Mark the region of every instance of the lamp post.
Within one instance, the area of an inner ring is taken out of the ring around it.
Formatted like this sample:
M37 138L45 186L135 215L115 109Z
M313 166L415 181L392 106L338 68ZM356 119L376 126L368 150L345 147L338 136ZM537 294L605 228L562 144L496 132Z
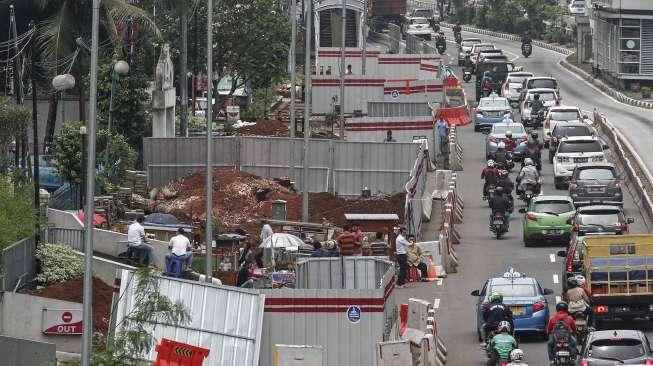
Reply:
M113 99L115 92L117 82L121 76L126 76L129 72L130 68L128 62L120 60L113 65L111 75L111 81L110 102L109 109L108 122L107 129L108 133L105 150L105 168L108 176L109 162L109 147L110 141L111 129L113 106Z
M73 89L75 86L75 79L73 75L69 74L60 74L53 78L52 83L52 87L58 92L63 92L67 90ZM80 182L80 194L78 203L81 208L83 204L82 195L82 185ZM81 139L82 147L82 154L83 150L84 143L83 139Z

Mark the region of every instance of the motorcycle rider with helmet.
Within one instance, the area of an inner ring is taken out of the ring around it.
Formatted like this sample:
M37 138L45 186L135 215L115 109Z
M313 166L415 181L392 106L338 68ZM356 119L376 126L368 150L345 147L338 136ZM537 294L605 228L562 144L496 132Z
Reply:
M454 24L453 30L454 34L458 34L461 33L462 29L460 24L458 21L455 26Z
M489 359L487 363L488 366L496 366L502 360L509 360L512 351L518 348L518 343L512 335L511 333L512 327L508 321L501 321L497 327L495 333L497 334L487 343L486 350L489 356Z
M544 104L540 99L540 95L536 93L533 97L533 101L531 103L531 123L536 129L542 121L537 121L539 111L543 108L544 108Z
M517 147L517 144L515 140L514 142L512 131L508 129L505 133L505 137L502 141L505 145L506 150L510 152L514 152Z
M538 139L538 133L535 131L531 131L530 135L527 140L526 146L526 150L524 156L532 159L536 166L539 172L541 168L541 152L543 145Z
M569 345L570 355L571 359L574 359L577 352L576 329L575 320L569 314L568 304L565 302L559 302L556 306L556 312L549 320L546 328L546 332L549 336L549 340L547 346L549 360L552 366L555 362L556 343L558 339L566 339Z
M506 366L528 366L524 361L524 353L521 349L517 348L510 353L510 360L511 362Z
M484 341L488 339L491 331L496 329L502 321L507 321L512 328L513 320L513 315L511 309L507 306L503 304L503 295L493 290L489 298L489 303L483 303L482 314L484 323L481 329L482 334L482 338Z
M530 35L528 30L526 30L523 34L521 40L522 46L527 43L532 43L532 39Z
M563 298L568 304L568 309L570 314L582 312L589 317L591 310L589 297L586 291L580 286L576 277L569 277L568 282L567 291L563 294Z
M528 184L532 184L534 188L533 191L534 194L539 194L539 181L540 175L536 168L532 159L530 158L524 158L524 165L518 175L516 179L517 185L517 195L522 195L525 191Z
M487 161L487 165L482 171L481 175L481 179L484 179L483 193L483 197L487 197L488 192L488 188L491 184L496 186L498 175L498 170L495 164L494 160L491 159Z
M510 156L508 154L505 143L502 141L497 144L497 150L487 158L494 160L495 164L499 167L502 168L506 168L506 166Z
M491 209L489 220L489 226L492 227L494 218L497 213L500 213L504 218L504 224L507 230L509 227L509 211L512 206L510 199L505 194L505 189L501 186L497 185L494 196L489 200L489 205Z
M473 72L474 65L471 59L471 52L470 50L466 51L466 52L462 67L463 67L463 72L468 71L471 73Z

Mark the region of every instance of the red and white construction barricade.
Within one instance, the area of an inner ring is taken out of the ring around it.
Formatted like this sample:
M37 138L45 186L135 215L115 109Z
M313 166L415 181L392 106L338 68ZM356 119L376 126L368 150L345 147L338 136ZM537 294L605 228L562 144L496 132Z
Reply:
M440 71L442 59L440 55L436 54L391 54L381 53L378 49L368 48L366 56L366 75L382 75L388 78L401 78L432 79L437 78ZM316 74L320 76L329 74L333 77L339 77L341 64L341 51L339 47L318 47L316 62ZM359 48L351 48L349 47L345 49L345 68L351 65L351 71L353 75L362 75L362 50Z

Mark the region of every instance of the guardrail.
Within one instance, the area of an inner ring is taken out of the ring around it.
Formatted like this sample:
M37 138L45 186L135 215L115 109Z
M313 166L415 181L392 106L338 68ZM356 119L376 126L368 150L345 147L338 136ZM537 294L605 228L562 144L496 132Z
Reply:
M454 244L460 244L461 236L456 227L463 222L463 208L464 210L463 198L458 189L458 177L457 173L450 170L438 170L436 173L436 189L433 195L434 211L441 210L436 225L439 225L438 243L439 254L436 260L436 267L437 271L439 276L443 276L449 273L456 273L459 261ZM443 272L437 267L442 266Z
M594 122L614 152L614 162L624 174L626 179L625 187L630 193L643 218L644 223L649 233L653 228L653 203L651 199L653 192L653 177L639 155L624 135L603 115L598 110L594 110Z
M449 169L456 171L463 171L463 154L464 152L459 140L457 137L456 126L452 125L449 132L449 146L448 163Z

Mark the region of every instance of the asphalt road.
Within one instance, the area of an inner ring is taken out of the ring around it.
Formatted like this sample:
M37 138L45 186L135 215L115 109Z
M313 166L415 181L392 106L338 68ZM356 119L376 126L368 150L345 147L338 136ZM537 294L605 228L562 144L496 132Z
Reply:
M456 248L460 261L459 272L448 276L441 284L423 283L410 284L404 289L397 290L398 300L404 303L411 296L430 300L439 299L437 313L438 329L448 349L447 364L452 365L485 365L486 358L477 341L475 317L477 298L469 295L472 290L479 289L488 277L500 276L508 266L537 279L543 287L553 289L556 294L548 296L549 309L553 313L557 296L560 296L561 287L557 280L561 277L562 264L555 254L561 247L549 246L525 248L522 241L521 215L516 211L525 204L516 199L516 209L511 220L509 233L500 240L494 239L488 229L488 219L489 209L486 202L481 200L481 188L480 173L485 163L484 154L484 134L473 132L472 124L458 129L465 153L464 171L460 172L462 194L465 200L464 221L458 228L462 235L462 242ZM578 105L584 109L592 110L596 104L614 121L619 117L630 120L621 124L644 123L644 119L639 120L639 111L628 112L621 110L608 98L564 70L557 63L563 56L534 47L534 57L527 59L517 58L515 62L538 75L552 75L558 78L565 104ZM532 366L548 365L545 342L535 337L518 337L521 347L525 352L528 364ZM554 190L552 166L547 159L543 159L543 194L565 194L565 190ZM632 233L640 233L644 231L641 219L631 197L627 196L625 202L626 216L636 218L630 228ZM481 37L518 57L519 45L508 41ZM447 54L453 57L454 68L460 77L461 72L457 65L456 58L457 46L448 44ZM473 96L472 83L464 85L468 96ZM612 324L616 328L632 328L634 325ZM516 173L512 173L510 177L514 180ZM641 140L647 136L642 132ZM422 238L429 241L434 238Z

